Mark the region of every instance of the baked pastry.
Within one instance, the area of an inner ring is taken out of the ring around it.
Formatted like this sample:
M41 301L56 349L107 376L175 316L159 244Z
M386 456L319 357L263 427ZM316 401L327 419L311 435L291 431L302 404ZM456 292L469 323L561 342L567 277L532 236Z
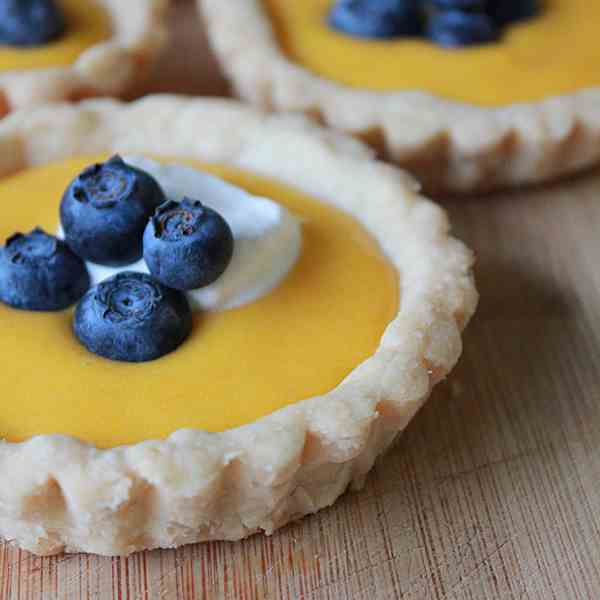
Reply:
M282 0L197 0L207 23L209 37L223 68L241 97L269 110L304 112L331 126L368 141L382 156L413 172L428 191L464 193L545 181L586 168L600 159L600 78L595 67L600 53L595 39L600 7L585 0L554 0L542 3L542 12L533 18L507 27L498 42L461 49L445 49L424 39L364 40L340 33L327 26L327 14L334 0L307 0L299 3Z
M196 170L210 171L257 195L277 200L281 235L268 238L253 271L266 278L261 294L231 297L226 286L189 298L207 309L195 314L192 334L178 349L154 362L136 364L106 360L87 351L71 332L71 312L32 313L0 304L0 356L3 366L2 442L0 446L0 534L39 554L81 551L112 555L214 539L236 540L260 531L270 533L292 520L329 505L350 486L360 489L376 458L386 450L426 400L435 384L445 377L461 354L461 334L477 304L470 251L451 236L444 211L418 194L415 180L392 167L372 160L370 151L357 141L322 128L301 117L269 115L228 100L192 100L165 96L148 98L129 105L106 99L19 111L0 122L0 216L0 236L39 225L49 232L58 228L58 207L65 189L84 165L119 151L125 163L153 173L170 199L182 195L189 179L205 201L213 197L221 184ZM262 199L254 197L250 214L238 187L225 189L241 198L221 205L234 234L238 255L254 258L239 231L256 232ZM300 232L302 251L283 266L277 262ZM281 269L278 281L269 283L265 263ZM167 157L175 166L162 165L139 154ZM139 300L120 294L121 308ZM294 223L286 214L302 218L301 231ZM194 171L181 171L181 163L191 163ZM93 185L104 194L116 188ZM94 266L89 275L103 278Z
M97 95L118 95L143 78L166 39L165 17L169 0L30 0L1 0L0 5L0 117L12 110L52 101L76 100ZM32 15L42 15L42 21L34 21ZM18 18L14 14L27 11Z

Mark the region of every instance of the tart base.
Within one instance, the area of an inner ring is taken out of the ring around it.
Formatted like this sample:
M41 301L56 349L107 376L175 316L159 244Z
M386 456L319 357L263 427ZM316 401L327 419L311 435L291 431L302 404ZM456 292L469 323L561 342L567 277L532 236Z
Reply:
M259 0L196 0L207 23L209 38L223 69L241 98L267 110L300 112L310 116L322 123L358 137L372 145L380 156L412 172L422 183L427 192L467 194L547 181L580 171L600 162L600 89L595 88L530 104L515 104L497 108L484 108L470 104L446 100L428 93L415 91L383 92L366 91L335 83L318 76L289 60L281 50L269 18Z
M389 447L430 395L432 388L453 368L462 350L460 333L476 309L477 297L472 274L472 253L450 235L446 213L417 193L417 184L410 176L372 159L371 153L361 142L319 127L302 117L269 115L226 100L192 100L161 95L127 105L108 100L87 101L77 106L62 105L17 112L0 122L0 176L35 165L90 152L150 153L221 163L271 176L351 213L373 235L400 276L401 300L398 314L389 325L374 355L354 370L337 388L325 395L304 400L246 426L218 433L182 429L166 439L106 450L63 436L44 435L19 444L0 442L0 535L35 553L88 552L107 555L126 555L142 549L172 547L205 540L238 540L261 530L268 534L287 523L332 504L348 487L360 488L377 457Z

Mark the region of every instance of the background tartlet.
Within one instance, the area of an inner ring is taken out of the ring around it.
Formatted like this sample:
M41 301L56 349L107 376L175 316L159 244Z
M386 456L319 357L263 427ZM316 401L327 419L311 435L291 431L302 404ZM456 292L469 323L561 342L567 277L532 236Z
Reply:
M600 89L592 88L535 102L514 104L492 108L450 100L422 91L375 92L343 85L315 74L290 59L281 47L263 0L195 0L206 22L209 38L222 67L239 97L268 110L302 112L320 122L356 136L372 145L381 156L412 172L430 193L472 193L552 180L588 167L600 161Z
M16 109L39 105L49 102L78 100L96 96L118 96L133 88L145 79L167 39L166 19L170 0L85 0L94 3L105 12L110 24L110 35L107 39L84 50L72 65L48 68L7 71L0 72L0 116Z

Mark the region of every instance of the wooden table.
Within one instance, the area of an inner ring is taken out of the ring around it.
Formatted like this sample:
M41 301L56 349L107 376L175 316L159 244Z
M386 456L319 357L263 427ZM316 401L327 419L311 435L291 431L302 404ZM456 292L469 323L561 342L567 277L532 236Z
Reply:
M270 538L257 536L241 543L213 543L169 551L156 551L121 559L74 556L40 559L9 545L0 548L0 600L81 599L177 600L182 599L361 599L600 598L600 171L557 185L479 200L447 202L457 234L477 250L481 308L467 334L464 358L450 380L439 388L394 449L375 469L364 492L346 495L335 507L288 527ZM207 53L190 7L181 4L173 21L179 23L177 44L163 64L169 70L152 84L152 90L218 94L226 89Z

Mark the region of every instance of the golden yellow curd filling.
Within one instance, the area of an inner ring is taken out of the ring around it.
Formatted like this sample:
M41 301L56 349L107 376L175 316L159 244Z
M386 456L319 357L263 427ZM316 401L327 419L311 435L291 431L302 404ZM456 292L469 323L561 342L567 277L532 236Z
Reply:
M114 362L90 354L79 344L71 330L72 310L59 313L22 312L0 304L0 363L2 367L2 407L0 411L0 437L16 443L38 434L64 433L106 447L164 437L183 427L219 431L251 422L291 403L330 391L375 350L385 329L398 308L398 283L395 270L382 255L377 245L361 225L347 214L267 178L215 165L196 165L254 193L278 200L303 221L303 252L293 271L277 289L257 302L238 309L215 313L196 313L192 336L175 352L155 362L136 364ZM38 224L50 232L57 231L59 202L68 183L83 168L106 157L87 157L30 169L0 181L0 236L2 240L16 231L28 231Z
M89 0L59 0L65 14L66 30L62 36L44 45L33 47L16 47L0 44L0 71L50 68L71 65L88 48L108 38L111 30L109 17L97 3Z
M600 19L600 3L596 0L545 0L543 12L531 20L507 27L499 43L460 49L444 49L424 39L407 38L389 41L359 40L330 29L327 24L327 14L333 4L333 0L263 0L272 18L282 47L289 57L318 75L347 85L379 91L408 90L426 91L446 98L488 106L495 106L536 100L600 85L600 45L598 38Z

